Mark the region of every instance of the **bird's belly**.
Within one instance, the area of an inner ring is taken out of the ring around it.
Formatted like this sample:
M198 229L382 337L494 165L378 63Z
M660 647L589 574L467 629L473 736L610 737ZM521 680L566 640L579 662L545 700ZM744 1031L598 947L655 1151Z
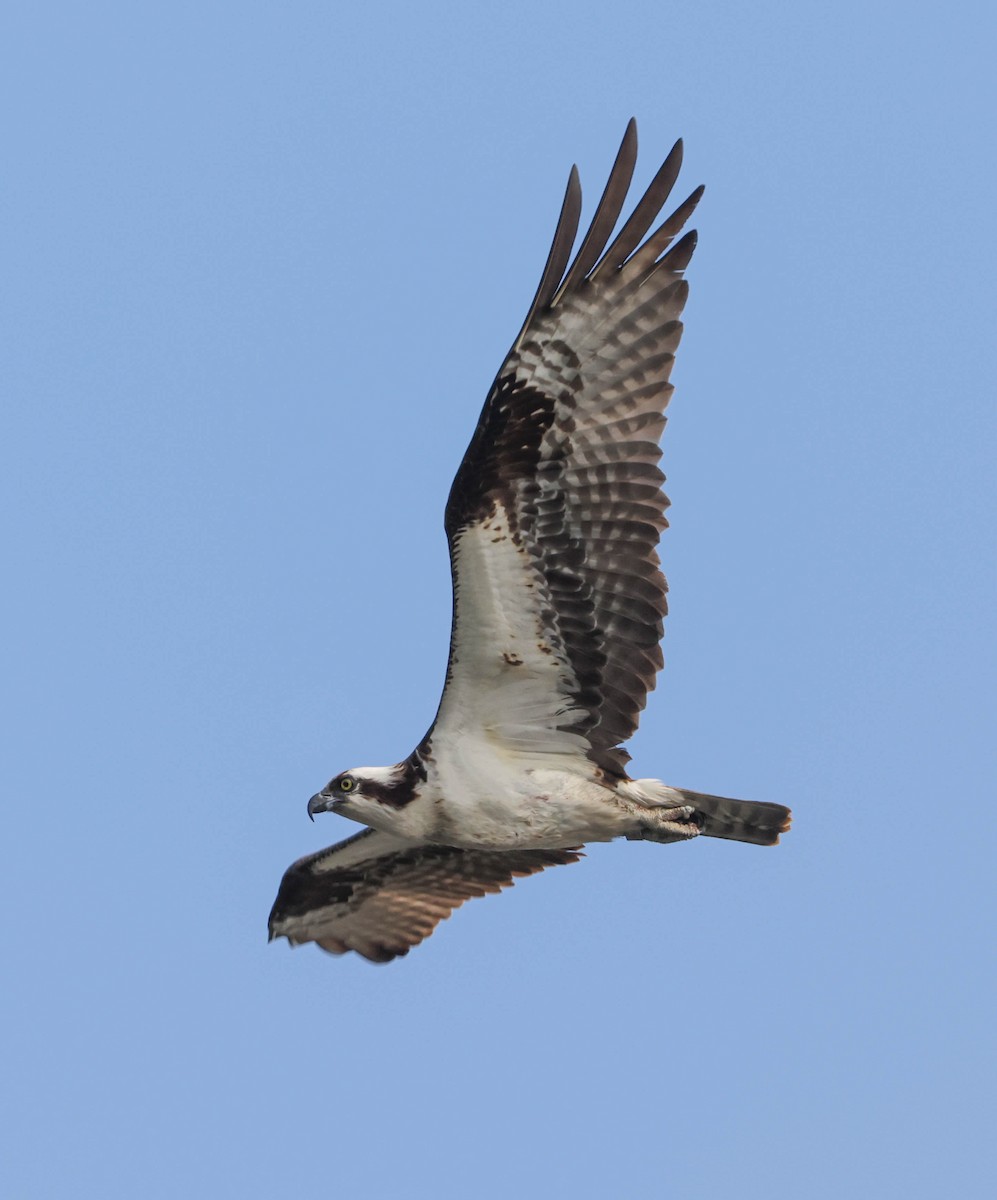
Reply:
M452 845L478 849L559 848L574 846L590 841L610 840L627 832L633 825L633 817L618 803L612 790L579 775L549 767L506 769L495 763L490 771L452 769L440 771L440 788L433 815L433 829L427 832L428 839Z

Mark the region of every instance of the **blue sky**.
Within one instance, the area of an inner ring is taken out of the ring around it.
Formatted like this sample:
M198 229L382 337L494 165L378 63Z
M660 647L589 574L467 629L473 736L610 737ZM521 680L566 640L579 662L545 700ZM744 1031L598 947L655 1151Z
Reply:
M15 1198L333 1194L379 1197L884 1197L991 1196L994 1179L994 544L995 214L993 16L986 5L624 3L378 6L364 12L316 2L31 5L0 18L4 131L2 338L6 786L2 846L6 909L0 1191ZM306 797L339 769L405 756L433 717L443 674L450 613L442 504L486 390L533 294L572 161L592 206L632 113L641 131L640 185L680 134L686 139L685 191L707 184L664 457L673 507L662 553L672 590L664 672L632 747L636 769L683 787L791 804L796 827L775 851L724 843L595 846L584 862L466 907L409 957L385 968L266 943L266 917L284 867L353 830L345 820L305 818Z

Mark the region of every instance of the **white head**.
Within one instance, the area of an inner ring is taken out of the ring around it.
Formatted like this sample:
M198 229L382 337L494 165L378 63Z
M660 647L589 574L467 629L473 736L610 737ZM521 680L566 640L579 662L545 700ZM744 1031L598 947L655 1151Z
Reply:
M385 767L360 767L340 773L308 801L308 812L311 817L320 812L335 812L366 824L373 824L378 814L386 808L396 810L414 800L417 783L426 776L420 762L411 758L399 764Z

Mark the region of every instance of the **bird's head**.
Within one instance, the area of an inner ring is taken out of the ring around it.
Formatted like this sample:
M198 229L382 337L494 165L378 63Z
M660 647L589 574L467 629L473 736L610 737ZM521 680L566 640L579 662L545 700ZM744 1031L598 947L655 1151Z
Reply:
M403 765L388 767L365 767L348 770L337 775L319 792L312 796L308 803L309 817L322 812L334 812L360 822L370 824L373 817L386 808L397 809L411 799L412 786Z

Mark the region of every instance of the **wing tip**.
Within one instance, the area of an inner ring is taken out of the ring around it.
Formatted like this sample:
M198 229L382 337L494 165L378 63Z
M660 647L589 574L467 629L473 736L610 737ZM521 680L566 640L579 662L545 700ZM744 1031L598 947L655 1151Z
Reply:
M651 269L665 258L661 257L696 207L705 189L700 184L657 230L648 235L647 230L667 200L680 171L684 154L684 139L678 137L655 176L614 240L612 234L630 192L637 153L637 121L630 118L597 209L573 259L571 255L577 235L581 206L581 186L577 165L572 166L553 243L537 292L512 349L519 347L538 312L551 309L567 294L571 294L585 282L594 281L606 270L622 271L632 264L635 270ZM672 269L679 270L683 253L690 256L697 243L682 239L671 251L684 247L670 263ZM569 223L572 229L570 241L567 236Z

